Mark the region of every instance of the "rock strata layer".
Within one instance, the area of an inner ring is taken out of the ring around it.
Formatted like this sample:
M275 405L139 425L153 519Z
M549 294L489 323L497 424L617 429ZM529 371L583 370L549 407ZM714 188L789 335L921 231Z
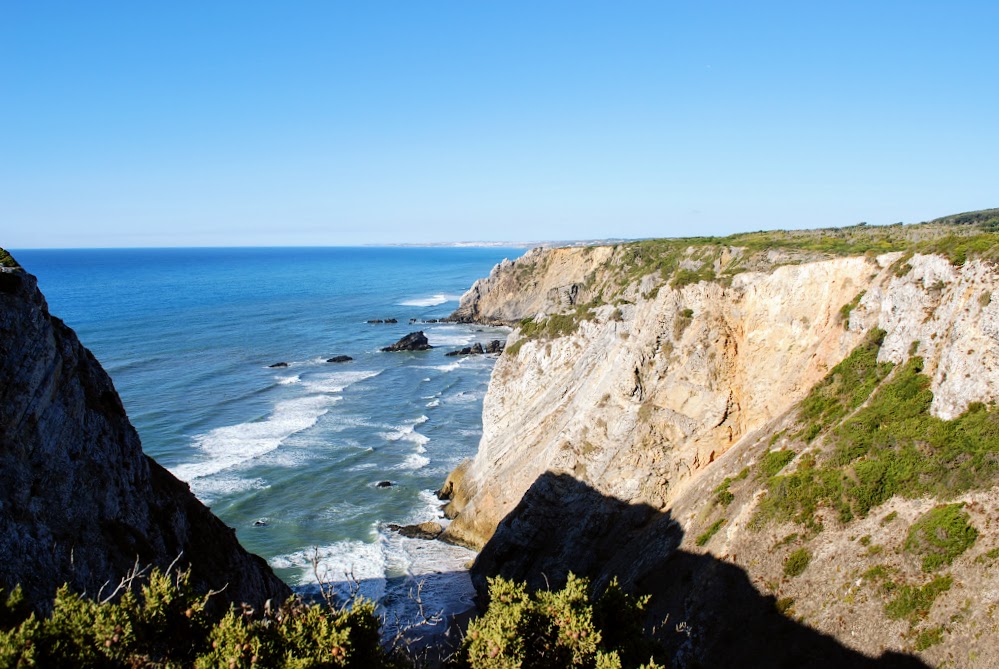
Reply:
M34 277L18 267L0 267L0 538L0 587L9 588L20 583L31 605L44 608L60 585L67 583L76 591L96 594L107 581L115 584L136 564L166 567L176 559L192 568L192 581L202 589L222 590L221 601L261 603L270 598L283 598L291 593L261 558L244 551L233 532L194 497L187 486L143 453L139 438L108 375L71 329L50 314Z

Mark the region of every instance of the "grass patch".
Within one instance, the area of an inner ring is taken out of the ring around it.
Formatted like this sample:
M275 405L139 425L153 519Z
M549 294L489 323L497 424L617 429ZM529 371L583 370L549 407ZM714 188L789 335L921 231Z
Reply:
M720 529L727 521L723 518L716 521L710 526L708 527L706 531L697 537L695 542L697 546L702 547L707 544L710 540Z
M936 507L925 514L913 524L909 531L904 547L906 552L922 556L922 568L924 572L935 571L952 563L954 559L972 546L978 537L978 532L969 522L969 515L962 510L963 504L949 504Z
M815 386L801 403L799 411L799 419L810 426L805 432L806 441L810 441L822 431L839 420L866 400L881 381L889 374L893 367L892 363L877 363L877 357L885 336L885 331L875 329L845 359L835 366L827 376Z
M877 339L865 342L827 376L803 402L799 415L814 425L820 425L830 452L820 460L812 454L803 457L793 473L769 478L767 496L762 499L753 524L758 526L770 521L795 521L817 531L822 527L815 514L820 507L835 509L841 523L863 516L895 495L911 498L930 496L946 499L970 490L992 486L999 474L999 413L978 402L954 420L946 421L930 416L929 409L933 398L928 377L922 373L922 359L914 356L870 394L891 367L876 363ZM847 413L868 399L867 404L845 420Z
M528 339L522 338L511 344L505 347L502 354L513 356L517 356L520 350Z
M926 617L937 597L950 589L953 583L952 577L948 575L935 577L932 581L922 586L916 586L905 584L899 585L888 583L884 589L895 596L884 607L886 616L893 620L907 620L913 624Z
M849 317L853 310L858 306L860 301L866 293L866 291L862 289L851 301L840 308L839 317L842 322L845 330L849 328Z
M808 566L812 557L810 551L806 548L802 547L792 552L785 561L783 568L784 576L791 577L796 577L803 573Z
M914 649L917 651L923 651L935 645L942 643L944 630L946 629L942 626L936 626L919 632L914 643Z
M19 267L19 265L9 252L2 248L0 248L0 267L13 268Z
M772 477L779 473L796 455L794 451L786 449L770 451L763 456L758 464L758 470L761 477L766 478Z

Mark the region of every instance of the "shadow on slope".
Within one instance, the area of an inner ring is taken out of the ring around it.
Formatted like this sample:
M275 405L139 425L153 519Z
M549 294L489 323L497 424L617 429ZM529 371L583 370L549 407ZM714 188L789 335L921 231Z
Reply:
M706 666L923 668L927 665L912 656L889 652L875 659L840 644L836 639L782 616L773 598L757 591L744 569L711 556L678 550L684 531L669 515L642 504L629 504L603 494L568 475L548 472L537 479L515 509L503 520L472 566L472 579L480 595L485 593L487 577L496 575L527 582L530 588L562 588L569 572L592 578L598 592L616 575L626 590L651 595L652 620L669 622L658 632L678 667ZM689 633L674 633L678 622L690 624Z

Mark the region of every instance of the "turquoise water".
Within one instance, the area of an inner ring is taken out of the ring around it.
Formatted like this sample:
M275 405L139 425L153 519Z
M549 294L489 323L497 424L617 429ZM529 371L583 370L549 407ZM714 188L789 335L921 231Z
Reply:
M404 539L386 530L384 524L420 522L439 516L439 504L432 494L455 464L474 453L481 433L481 404L494 360L491 355L449 359L444 353L472 342L506 338L504 330L452 324L409 324L409 319L440 318L452 312L461 293L502 258L520 256L520 249L468 248L205 249L14 251L16 259L37 277L53 314L69 323L110 373L147 452L189 485L198 497L236 531L244 547L266 558L288 584L305 587L316 581L311 559L317 555L320 575L341 582L346 572L362 583L363 594L385 601L397 599L413 578L440 572L458 574L471 553L435 542ZM428 603L453 609L472 595L465 578L439 582ZM383 353L379 349L420 328L436 348L427 352ZM338 365L325 360L341 353L355 360ZM399 324L368 324L366 320L396 318ZM375 487L387 479L393 487ZM286 361L288 368L268 367Z

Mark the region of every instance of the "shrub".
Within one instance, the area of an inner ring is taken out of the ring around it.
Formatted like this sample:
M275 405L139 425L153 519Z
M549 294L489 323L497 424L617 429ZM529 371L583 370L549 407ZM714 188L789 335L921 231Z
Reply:
M963 553L975 543L979 533L969 522L969 515L962 510L963 504L949 504L936 507L925 514L911 526L905 545L905 551L922 556L922 569L927 573L951 564L955 558Z
M781 471L796 455L794 451L786 449L767 452L761 459L758 465L760 474L765 478L773 477Z
M697 537L695 542L697 546L702 546L706 545L725 523L726 519L723 518L716 521L710 526L708 527L706 531Z
M785 561L783 569L785 576L792 577L796 577L804 572L811 560L811 552L806 548L802 547L792 552Z
M949 590L953 582L952 576L937 576L930 582L922 586L916 586L905 584L897 586L889 586L888 590L896 594L885 606L885 612L888 618L895 620L905 619L914 623L928 614L936 598L941 594Z
M294 597L280 606L258 613L244 605L242 609L231 608L219 621L211 620L205 610L210 597L197 594L190 585L189 572L152 571L138 592L129 588L116 600L95 601L77 595L64 586L57 591L49 617L12 615L12 611L22 611L13 592L3 609L3 625L0 631L0 666L81 667L251 667L391 667L400 666L381 649L378 623L372 603L358 602L348 609L333 609L305 603ZM143 573L133 573L128 584L138 583Z
M563 590L528 592L525 586L497 577L489 580L489 606L484 614L470 623L462 649L462 662L472 669L557 669L575 667L617 668L660 667L655 663L665 661L661 650L644 636L643 625L648 598L634 598L624 593L615 579L595 602L589 593L590 581L570 574Z

